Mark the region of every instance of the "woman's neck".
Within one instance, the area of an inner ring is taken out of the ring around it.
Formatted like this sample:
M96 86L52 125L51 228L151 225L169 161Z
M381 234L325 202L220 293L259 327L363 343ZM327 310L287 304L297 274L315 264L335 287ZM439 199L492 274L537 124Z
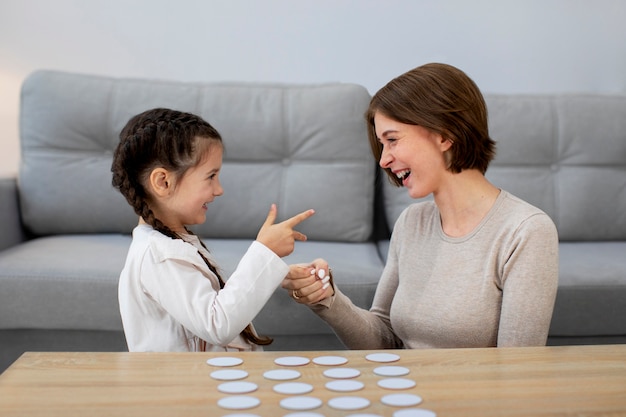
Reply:
M445 234L452 237L461 237L466 235L476 228L492 208L501 190L488 181L483 174L476 170L466 170L457 174L451 174L445 184L434 194L434 198L440 212L442 228Z

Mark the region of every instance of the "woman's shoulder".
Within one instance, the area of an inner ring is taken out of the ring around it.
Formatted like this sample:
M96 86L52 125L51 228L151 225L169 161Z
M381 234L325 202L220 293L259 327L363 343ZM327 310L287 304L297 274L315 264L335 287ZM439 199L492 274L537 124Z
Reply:
M549 216L549 215L539 208L528 202L502 189L500 198L501 202L501 206L500 215L509 222L514 222L519 224L522 226L530 227L534 226L540 228L544 228L548 226L551 228L555 228L554 222Z
M435 203L432 199L425 199L418 202L413 203L407 206L401 213L398 218L396 223L405 223L408 221L414 221L417 219L431 218L435 214L439 212Z
M516 196L505 190L501 190L501 194L499 197L503 210L512 215L516 215L524 217L528 217L536 215L547 216L545 212L536 206Z

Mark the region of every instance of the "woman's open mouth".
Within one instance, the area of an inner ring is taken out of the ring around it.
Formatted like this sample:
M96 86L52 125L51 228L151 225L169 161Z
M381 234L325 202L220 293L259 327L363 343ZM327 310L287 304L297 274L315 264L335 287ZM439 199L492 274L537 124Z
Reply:
M405 170L404 170L396 172L396 174L397 178L401 180L403 184L404 184L406 180L407 180L411 173L412 172L408 169L407 169Z

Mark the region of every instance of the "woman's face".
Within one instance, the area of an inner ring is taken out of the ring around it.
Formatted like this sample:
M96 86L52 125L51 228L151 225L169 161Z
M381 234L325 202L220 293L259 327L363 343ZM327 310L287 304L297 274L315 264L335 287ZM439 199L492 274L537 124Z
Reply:
M438 191L444 176L447 172L444 152L450 148L451 144L449 140L445 139L440 135L420 126L401 123L388 117L380 112L376 112L374 117L375 131L378 139L382 146L382 152L379 164L382 168L389 169L395 175L402 180L402 185L407 188L409 195L413 198L421 198Z

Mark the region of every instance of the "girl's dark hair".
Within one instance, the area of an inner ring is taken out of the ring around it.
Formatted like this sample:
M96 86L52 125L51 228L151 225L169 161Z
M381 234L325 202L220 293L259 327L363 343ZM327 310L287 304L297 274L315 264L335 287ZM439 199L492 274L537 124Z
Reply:
M220 134L207 122L200 117L192 114L163 108L156 108L136 115L130 119L120 133L120 141L114 151L112 167L112 183L126 199L137 214L156 230L173 239L183 239L180 235L172 230L156 217L150 207L150 198L145 188L151 172L159 166L175 173L180 179L187 170L198 165L211 146L223 146ZM240 333L247 342L266 346L272 342L272 338L256 336L250 324ZM198 253L208 267L217 277L221 288L226 286L217 268L199 250ZM206 341L202 341L201 351L206 349ZM200 240L201 245L206 248L205 244Z
M365 114L370 144L374 156L378 162L382 154L382 146L375 133L374 115L378 112L401 123L412 125L418 125L441 135L453 143L449 151L448 168L451 172L458 173L466 169L478 169L484 174L495 155L495 142L489 137L486 102L476 84L462 71L450 65L438 63L432 63L418 67L403 74L392 80L374 95ZM401 181L386 168L386 171L394 185L401 185Z

